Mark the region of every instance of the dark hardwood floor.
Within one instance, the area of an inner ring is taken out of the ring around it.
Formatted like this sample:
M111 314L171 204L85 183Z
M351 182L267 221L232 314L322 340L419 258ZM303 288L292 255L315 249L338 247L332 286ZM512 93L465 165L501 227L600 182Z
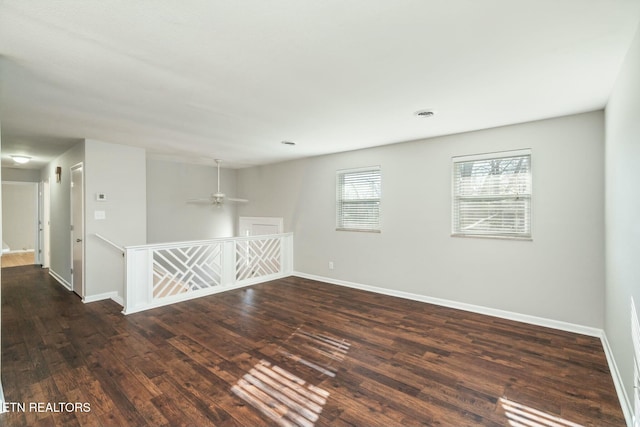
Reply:
M208 425L231 426L296 425L309 426L530 426L625 426L623 417L599 339L297 278L289 278L127 316L120 314L121 307L109 300L84 305L77 296L63 289L38 266L8 268L2 270L2 381L7 402L13 402L13 411L0 415L1 426L95 426L99 425L140 426Z

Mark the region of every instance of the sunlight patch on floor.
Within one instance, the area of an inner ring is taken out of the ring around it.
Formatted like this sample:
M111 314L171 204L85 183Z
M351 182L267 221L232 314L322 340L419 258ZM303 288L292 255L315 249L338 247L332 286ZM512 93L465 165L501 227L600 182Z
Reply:
M313 384L318 384L327 377L335 378L338 368L336 364L343 361L350 347L348 342L301 326L278 346L277 353L283 356L280 360L285 368L262 359L232 387L231 391L278 425L286 427L313 427L318 419L329 396L329 392Z
M337 370L337 363L342 362L351 345L344 339L340 340L324 334L315 332L308 331L307 328L300 327L282 344L278 351L286 357L295 362L299 363L317 371L324 375L331 377L335 377Z
M510 400L505 398L500 398L500 403L504 410L510 426L515 427L584 427L584 426L530 407Z
M308 383L287 371L271 364L266 361L262 360L231 388L234 393L257 409L263 414L281 426L292 426L312 427L317 420L329 395L327 391Z

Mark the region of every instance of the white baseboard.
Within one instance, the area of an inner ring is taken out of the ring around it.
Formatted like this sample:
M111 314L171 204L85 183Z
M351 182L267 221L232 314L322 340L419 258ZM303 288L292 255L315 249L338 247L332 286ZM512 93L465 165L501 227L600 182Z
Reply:
M416 294L384 288L377 287L320 276L298 272L293 272L294 276L377 293L397 297L423 302L501 318L512 320L555 329L600 338L625 419L627 427L632 427L633 421L633 413L630 402L623 386L622 380L606 336L603 330L595 328L549 319L496 309Z
M601 336L601 340L612 377L617 394L620 402L627 426L628 427L633 427L633 412L630 399L625 390L621 376L614 358L613 353L608 341L605 333L603 332Z
M0 414L7 412L7 408L5 406L5 402L3 390L1 380L0 382Z
M117 292L113 291L112 292L108 292L96 295L86 296L82 299L84 303L90 303L110 299L122 306L124 306L124 302L122 297Z
M111 297L112 300L121 306L124 307L124 300L122 296L121 296L117 293L115 293L115 295Z
M124 301L122 297L118 293L114 291L96 295L86 296L82 299L84 303L89 303L103 300L107 299L111 299L121 306L124 306ZM67 290L72 291L72 285L54 271L49 268L49 274L60 284Z
M560 321L492 308L465 303L395 290L356 283L320 276L295 271L292 275L300 277L323 282L377 293L401 298L443 306L505 319L517 321L531 324L600 338L603 332L601 329Z
M250 279L246 279L238 283L231 285L226 285L216 286L188 293L185 293L163 298L148 304L142 304L123 309L123 314L127 315L180 302L183 302L202 297L216 294L246 287L274 280L291 276L293 274L282 274L278 273L272 275L259 277Z
M72 285L54 271L50 268L49 269L49 274L60 284L66 289L70 291L72 290Z
M34 252L36 251L33 249L29 249L25 250L7 250L9 251L3 250L3 252L2 253L7 255L14 254L35 253Z

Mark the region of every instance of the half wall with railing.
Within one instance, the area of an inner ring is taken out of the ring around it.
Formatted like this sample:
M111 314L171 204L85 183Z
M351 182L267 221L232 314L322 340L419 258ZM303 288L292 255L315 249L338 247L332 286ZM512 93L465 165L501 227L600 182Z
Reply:
M197 241L124 247L125 265L124 313L128 314L266 281L288 276L293 272L293 234L282 234L229 238L225 238Z

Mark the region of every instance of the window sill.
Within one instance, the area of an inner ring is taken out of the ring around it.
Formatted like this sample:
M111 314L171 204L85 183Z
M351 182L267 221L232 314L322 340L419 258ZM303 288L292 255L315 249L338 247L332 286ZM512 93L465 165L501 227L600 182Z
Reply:
M464 234L452 233L450 237L465 238L474 238L489 239L508 240L529 241L533 241L533 237L529 235L525 236L513 236L493 235L471 234Z
M371 230L361 229L341 228L337 228L334 230L339 231L357 232L368 233L381 233L381 230Z

